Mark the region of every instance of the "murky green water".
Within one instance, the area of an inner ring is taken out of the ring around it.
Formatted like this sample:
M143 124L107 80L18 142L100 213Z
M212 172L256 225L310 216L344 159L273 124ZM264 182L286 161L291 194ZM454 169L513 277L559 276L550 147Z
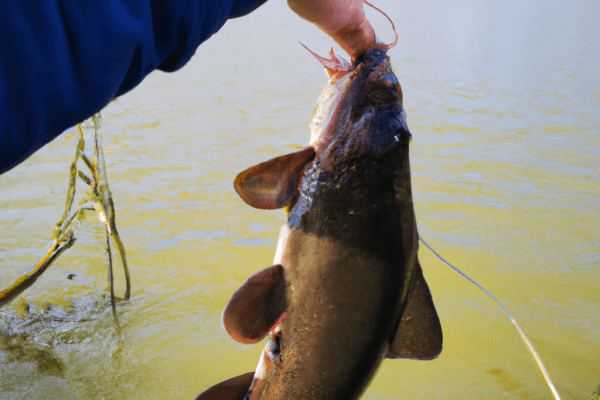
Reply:
M0 397L8 399L161 399L190 398L214 383L255 368L262 345L246 347L232 342L220 328L220 313L232 293L249 275L271 264L278 232L285 219L282 211L257 211L243 204L231 187L234 176L246 167L288 152L308 142L308 123L317 97L326 79L317 61L296 43L297 38L321 54L326 54L332 41L288 11L284 3L272 1L250 17L229 22L221 32L201 46L191 63L175 74L154 73L138 88L109 105L103 113L107 170L117 210L117 222L128 253L133 285L132 301L118 303L123 337L115 331L106 294L107 278L103 226L92 218L77 231L78 242L29 290L0 313ZM599 3L591 1L557 2L378 2L394 18L401 40L389 54L402 84L412 134L413 191L420 234L440 253L497 295L521 324L542 357L563 399L588 399L600 382L600 166L600 72ZM364 397L368 399L550 399L537 367L511 325L493 302L422 248L420 256L446 334L443 353L436 361L386 360ZM77 135L66 133L0 180L0 288L37 262L51 240L53 226L61 215ZM382 17L369 13L382 40L391 38L391 30ZM118 293L123 294L123 277L117 273Z

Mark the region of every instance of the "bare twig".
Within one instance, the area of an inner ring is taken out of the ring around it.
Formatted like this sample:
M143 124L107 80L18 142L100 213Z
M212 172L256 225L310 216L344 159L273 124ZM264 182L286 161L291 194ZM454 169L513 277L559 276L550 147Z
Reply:
M113 236L117 245L122 262L126 281L126 289L124 299L129 300L131 290L129 270L127 264L125 251L116 226L115 211L111 193L108 186L104 158L104 153L102 149L100 128L101 122L100 114L96 114L92 118L95 130L95 160L94 165L96 166L95 175L97 179L97 185L94 192L96 196L95 201L95 207L101 221L105 224L107 231L107 235Z
M24 291L35 283L35 282L41 275L58 257L63 252L72 246L76 239L71 232L65 240L59 241L55 240L37 265L22 274L7 288L1 291L0 292L0 308L13 300Z
M111 307L112 311L113 317L117 325L119 325L118 317L117 315L115 298L114 291L114 278L113 273L112 256L110 244L110 237L107 231L106 240L109 265L108 270L109 274L110 292Z
M94 154L91 160L85 155L85 140L82 125L77 125L80 136L73 161L70 170L70 176L64 212L60 220L56 223L53 234L54 239L44 257L31 269L21 275L7 288L0 292L0 307L8 303L32 285L60 254L74 244L75 238L71 227L77 217L87 210L95 210L101 222L105 225L108 257L109 261L109 280L112 312L115 322L119 325L116 310L116 305L114 293L114 280L112 264L112 254L110 244L110 236L114 237L123 265L126 281L125 299L129 300L131 291L129 270L127 265L125 250L116 228L114 205L107 181L104 158L101 142L100 128L101 120L99 112L91 118L94 124ZM81 207L71 215L71 210L75 195L77 176L90 187L93 207ZM81 158L91 173L91 178L77 168L77 162Z

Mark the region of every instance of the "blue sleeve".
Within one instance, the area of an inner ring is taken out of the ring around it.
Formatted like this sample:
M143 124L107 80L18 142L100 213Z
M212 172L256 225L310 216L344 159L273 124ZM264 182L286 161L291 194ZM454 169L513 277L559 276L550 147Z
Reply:
M221 28L228 19L244 15L254 10L260 0L45 0L41 1L5 0L0 3L0 173L6 172L70 127L84 120L100 110L114 98L134 88L153 70L174 71L182 67L192 56L200 44Z

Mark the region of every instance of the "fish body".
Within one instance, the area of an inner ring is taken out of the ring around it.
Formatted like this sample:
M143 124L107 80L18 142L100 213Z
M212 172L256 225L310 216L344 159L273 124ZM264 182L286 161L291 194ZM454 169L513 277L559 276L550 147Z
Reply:
M442 332L432 299L418 261L418 238L411 192L409 160L410 136L402 103L402 91L384 50L368 50L346 71L333 71L312 115L310 145L301 151L260 164L241 173L233 184L241 197L252 206L266 209L284 207L288 213L287 223L281 228L273 266L254 275L234 294L223 314L223 325L230 336L243 343L254 343L269 335L256 372L235 377L238 393L246 392L244 399L356 399L360 397L384 358L433 359L441 352ZM226 381L199 395L198 399L209 400L225 393L219 389Z

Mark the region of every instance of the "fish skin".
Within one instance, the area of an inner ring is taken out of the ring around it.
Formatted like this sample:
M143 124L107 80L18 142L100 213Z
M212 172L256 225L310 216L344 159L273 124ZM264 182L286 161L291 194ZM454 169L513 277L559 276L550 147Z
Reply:
M285 315L270 333L251 385L244 399L250 400L293 399L335 400L340 399L357 399L363 394L384 357L434 359L442 349L441 327L417 258L418 238L411 191L409 157L410 136L402 103L402 91L384 50L369 50L356 60L352 72L333 74L323 91L313 115L310 144L315 150L315 157L304 166L297 185L298 192L287 207L288 221L280 230L274 264L282 266L287 305ZM252 318L262 318L262 312L242 314L224 313L222 322L233 331L236 325ZM247 281L247 285L258 281L265 272L261 271ZM246 192L243 181L236 180L238 192ZM258 293L252 288L238 292ZM296 176L286 171L281 176Z

